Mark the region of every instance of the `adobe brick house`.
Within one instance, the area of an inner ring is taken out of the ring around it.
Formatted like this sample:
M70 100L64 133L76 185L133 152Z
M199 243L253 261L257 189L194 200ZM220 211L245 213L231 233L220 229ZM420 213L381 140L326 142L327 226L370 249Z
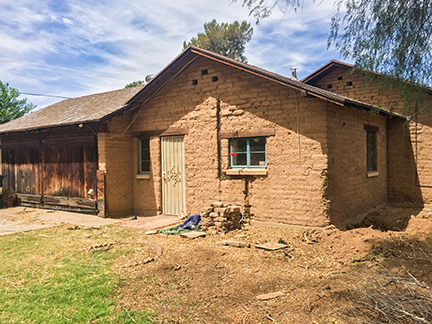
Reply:
M82 116L75 114L63 123L56 121L54 115L70 114L74 107L68 100L41 110L39 119L34 113L0 126L4 174L10 179L11 170L32 169L35 175L45 168L46 160L34 158L18 164L6 149L11 146L25 156L26 149L25 138L35 136L37 144L32 151L35 157L44 140L38 133L61 134L60 127L73 129L73 133L86 132L92 136L93 168L87 168L86 174L96 174L96 181L80 190L66 190L64 180L57 190L50 192L19 186L15 180L4 184L21 194L24 202L42 204L70 204L73 194L87 204L92 203L103 217L116 217L134 214L146 216L163 213L177 215L180 211L198 213L215 201L238 205L250 205L255 220L283 223L322 226L332 223L341 228L359 221L370 211L398 195L408 201L422 201L420 190L416 187L400 191L405 176L397 173L404 165L388 163L389 157L404 155L404 163L412 167L414 158L410 138L399 134L405 119L373 104L288 78L194 47L189 47L143 87L78 98L82 104ZM86 165L87 160L69 158L61 164ZM91 102L96 96L110 108L105 110ZM56 173L65 178L66 168L57 167ZM88 110L99 112L92 119L85 114ZM86 193L96 185L97 191L91 198ZM51 118L44 121L43 114L47 109ZM41 181L50 181L46 171ZM83 180L73 187L85 184ZM57 163L62 155L59 150Z

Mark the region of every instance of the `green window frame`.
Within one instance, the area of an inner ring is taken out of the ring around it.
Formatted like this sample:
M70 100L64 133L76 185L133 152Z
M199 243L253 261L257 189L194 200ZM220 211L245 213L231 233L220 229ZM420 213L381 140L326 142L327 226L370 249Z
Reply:
M368 172L373 171L377 171L377 137L378 128L377 127L365 125L366 135L366 148L367 158L366 156L367 162L367 170Z
M265 168L267 165L266 142L266 137L252 137L250 138L240 138L230 139L230 164L231 168Z
M139 138L139 173L142 174L150 174L150 165L151 167L150 160L150 139L147 137L143 138Z

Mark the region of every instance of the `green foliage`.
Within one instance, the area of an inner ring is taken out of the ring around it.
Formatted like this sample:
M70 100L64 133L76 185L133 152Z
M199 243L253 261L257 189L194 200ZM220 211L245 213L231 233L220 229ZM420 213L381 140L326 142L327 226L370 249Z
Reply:
M27 98L19 100L17 99L20 95L20 93L17 89L10 87L8 83L4 83L0 81L0 124L2 124L12 120L20 117L27 113L36 107L36 106L31 103L27 103Z
M183 49L187 48L190 44L201 48L206 49L242 62L247 62L247 58L244 56L245 44L251 40L253 33L253 27L244 20L241 24L237 21L231 24L225 23L220 24L214 19L210 22L204 24L204 32L197 35L197 37L193 37L187 44L186 40L183 44Z
M336 4L337 10L332 19L331 31L329 39L329 44L333 43L344 58L352 58L359 67L391 76L400 79L420 84L431 85L432 68L432 0L342 0L338 0ZM341 9L346 12L342 19L340 15Z
M142 85L143 84L145 84L145 81L143 80L137 80L139 81L135 81L130 83L125 86L125 88L130 88Z
M259 24L261 20L266 18L270 16L274 7L281 1L277 0L242 0L243 6L247 6L250 10L250 15L256 18L256 23ZM291 8L296 12L301 5L304 0L284 0L286 5L286 9ZM231 2L235 2L238 0L231 0ZM314 2L316 0L311 0Z
M400 92L405 114L411 115L424 110L432 111L432 106L426 103L425 98L431 93L427 86L432 86L432 0L335 0L336 10L331 21L331 29L328 40L328 46L334 45L343 58L354 60L356 67L355 73L360 73L367 77L366 83L373 82L378 88L379 93L395 90ZM250 13L259 21L269 16L279 0L242 0L242 3L250 9ZM292 10L297 11L303 2L299 0L281 0L285 5L285 11ZM377 72L381 74L371 73L370 71Z

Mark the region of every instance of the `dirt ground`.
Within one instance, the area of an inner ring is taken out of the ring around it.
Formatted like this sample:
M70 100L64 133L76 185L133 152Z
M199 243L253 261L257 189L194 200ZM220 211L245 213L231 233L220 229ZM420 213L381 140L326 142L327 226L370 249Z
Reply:
M145 244L121 246L112 246L113 250L123 248L128 253L120 253L113 268L122 280L119 307L132 310L143 309L154 311L157 315L156 320L165 323L374 323L364 313L365 308L361 293L382 274L386 274L384 285L392 281L390 276L412 277L419 279L419 285L432 287L432 209L387 207L372 214L357 227L346 231L341 231L331 226L326 228L244 226L243 229L223 234L209 234L205 237L192 240L175 235L145 235L146 229L127 227L132 220L112 225L109 231L118 233L118 237L110 236L107 240L138 241ZM23 224L38 224L45 221L35 210L18 210L5 221ZM268 242L278 242L280 238L290 246L280 251L267 251L256 248L256 244ZM153 262L124 268L156 255L152 243L164 248L162 255ZM252 244L248 249L216 244L224 240L232 240ZM402 318L398 321L381 321L381 323L418 323ZM256 297L277 292L274 298L260 299ZM428 311L432 314L432 292L428 289L430 305ZM103 243L104 236L91 235ZM43 211L49 217L54 217L55 213ZM106 229L100 228L101 233L106 233Z
M133 309L148 309L156 312L158 320L164 323L361 323L361 319L349 315L358 300L357 289L366 285L374 275L384 272L400 275L409 274L431 287L432 243L432 209L422 209L387 207L366 218L361 227L341 232L334 227L322 228L288 227L282 228L247 226L240 230L223 235L217 234L191 240L179 236L145 235L143 230L143 241L159 244L164 250L163 255L154 262L129 268L121 268L122 264L130 263L133 255L120 260L114 269L123 277L121 306ZM280 238L289 244L289 249L277 251L267 251L256 248L255 243L277 242ZM221 240L233 240L251 243L250 249L218 245ZM277 292L281 296L260 301L257 296Z

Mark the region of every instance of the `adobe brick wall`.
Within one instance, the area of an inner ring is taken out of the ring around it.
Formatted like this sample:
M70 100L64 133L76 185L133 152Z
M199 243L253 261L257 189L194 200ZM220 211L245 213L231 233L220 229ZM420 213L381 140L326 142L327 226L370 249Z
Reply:
M389 119L387 124L388 144L388 199L391 204L400 204L413 203L419 205L423 205L423 196L422 191L418 185L417 176L415 150L415 124L408 125L404 120L398 119ZM426 181L427 179L421 179Z
M130 215L133 211L133 171L132 148L132 135L130 130L123 134L124 131L131 121L130 115L124 115L120 117L115 117L107 123L108 132L98 133L98 140L99 170L105 170L105 217L120 217Z
M370 83L366 85L365 84L364 78L358 75L354 75L343 68L337 68L319 80L313 85L348 97L384 107L388 109L393 109L396 111L401 111L403 107L403 102L400 101L400 93L396 90L389 90L382 93L378 92L376 85ZM352 83L352 85L347 85L348 81Z
M420 188L422 195L422 199L425 204L432 204L432 118L427 110L415 116L410 124L411 141L414 151L414 158L416 162L418 179L416 185Z
M407 124L402 120L390 118L387 126L388 134L388 199L390 203L414 203L419 205L432 203L432 162L430 156L432 156L432 119L429 115L429 111L420 106L421 111L417 118L413 117L411 122ZM363 78L359 76L351 76L344 68L338 68L331 72L316 83L317 86L339 93L348 97L379 105L388 109L394 109L398 112L403 112L403 104L400 100L401 96L397 89L379 94L375 85L371 84L365 87ZM352 82L352 86L346 86L348 81ZM427 100L424 106L428 105ZM332 85L331 89L327 88Z
M348 225L360 222L367 212L376 207L387 203L387 162L386 117L351 108L328 106L328 152L329 156L328 169L328 185L325 197L331 202L329 213L332 223L343 229ZM367 157L365 124L379 128L377 135L377 151L378 159L377 164L378 176L372 177L367 177Z
M160 144L160 138L157 136L150 136L150 151L152 164L151 165L151 169L150 178L146 180L146 176L142 176L138 175L139 165L139 141L137 137L134 137L132 143L133 159L133 177L135 178L132 185L134 190L134 199L133 208L135 214L146 216L154 216L162 213L162 187L160 173L161 175L161 167L160 163L161 159Z
M182 72L174 81L145 105L132 127L132 132L185 128L188 132L184 139L185 156L186 200L188 211L193 214L197 213L214 201L243 206L247 200L251 205L251 210L256 220L316 226L322 226L330 223L327 214L327 200L323 197L326 180L327 158L327 104L321 100L301 97L300 93L270 81L207 59L199 58ZM268 176L229 176L225 173L229 165L229 139L221 139L221 154L222 178L218 178L217 123L218 105L220 109L220 132L247 131L265 129L274 129L274 136L267 136ZM144 212L151 210L160 211L161 207L160 146L157 137L152 137L151 144L152 174L150 179L137 179L133 176L134 198L134 210ZM296 96L298 104L298 124L300 132L300 155L297 134L297 117ZM137 140L133 140L134 148L137 151ZM192 85L192 80L198 80L198 85ZM203 69L207 69L208 74L202 75ZM219 81L213 82L212 77L217 77Z

